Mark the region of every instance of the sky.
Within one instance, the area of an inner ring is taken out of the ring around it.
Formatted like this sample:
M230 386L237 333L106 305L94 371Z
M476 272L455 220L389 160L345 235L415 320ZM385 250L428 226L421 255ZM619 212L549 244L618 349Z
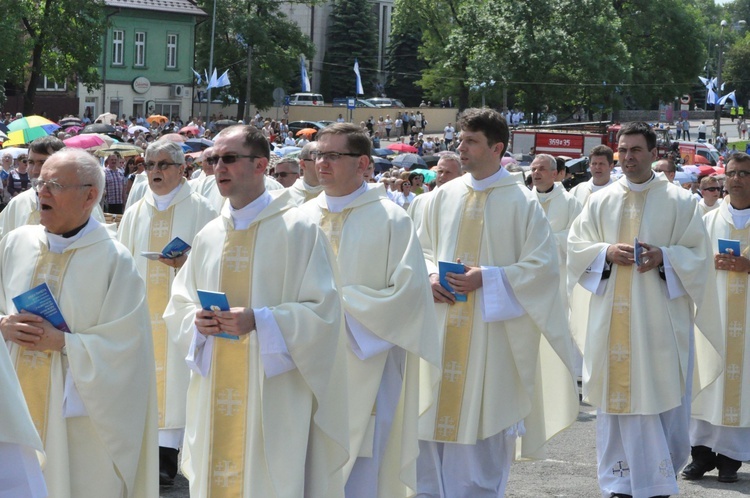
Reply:
M734 0L714 0L717 5L729 3L730 2Z

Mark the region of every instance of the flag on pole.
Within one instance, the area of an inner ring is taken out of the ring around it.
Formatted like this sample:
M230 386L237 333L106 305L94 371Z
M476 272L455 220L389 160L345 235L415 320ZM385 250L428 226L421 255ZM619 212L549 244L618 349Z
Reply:
M204 78L204 80L207 85L209 84L209 79L208 74L206 69L204 69L205 80ZM208 88L207 89L208 91Z
M200 86L202 82L202 76L191 67L192 72L194 73L197 80L197 85Z
M708 93L706 99L706 104L715 104L717 99L717 96L714 90L710 88L708 88Z
M215 87L218 88L228 86L230 85L230 81L228 75L228 68L217 80Z
M358 62L356 58L355 60L354 67L354 72L356 76L356 95L364 94L359 68Z
M311 92L311 86L307 70L305 59L303 55L300 56L301 72L301 92Z
M207 89L216 88L217 88L217 73L216 68L214 68L210 80L208 80L208 84Z
M731 100L736 106L736 99L735 92L737 91L733 91L719 99L719 105L723 105L722 106L726 104L727 100Z

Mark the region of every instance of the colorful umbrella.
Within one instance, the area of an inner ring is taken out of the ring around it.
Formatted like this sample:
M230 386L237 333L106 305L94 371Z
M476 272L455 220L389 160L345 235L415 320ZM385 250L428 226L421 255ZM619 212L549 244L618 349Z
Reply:
M86 134L82 135L79 135L63 140L66 146L75 148L88 149L101 146L106 144L104 140L95 134Z
M696 154L693 158L693 162L696 164L706 164L706 165L710 164L710 160L707 158L703 156L699 155Z
M700 175L705 176L709 176L713 174L717 174L714 168L710 166L698 166L699 172L700 170ZM695 156L698 157L702 157L700 156Z
M21 130L41 127L45 129L47 135L60 128L58 124L53 122L46 118L36 115L29 116L17 119L8 124L8 130L12 132Z
M142 148L136 145L127 143L115 143L106 148L100 149L94 152L95 156L104 157L114 153L119 153L122 157L131 156L136 156L141 154L144 152Z
M213 146L213 141L203 138L193 138L185 140L185 144L189 146L193 151L201 151L209 147Z
M74 126L82 126L82 120L76 117L67 117L60 120L59 123L62 128L68 128Z
M303 128L296 133L296 136L307 135L311 136L319 131L313 128Z
M147 116L146 121L149 123L166 123L170 120L168 118L162 115L152 115L148 117Z
M394 151L406 153L417 153L417 148L412 146L408 144L398 142L398 143L389 144L386 148Z
M187 133L189 132L196 136L200 134L200 129L196 126L185 126L180 129L178 133L182 134L183 133Z
M3 143L3 147L14 145L18 145L27 144L38 138L50 135L50 133L45 130L43 126L38 126L38 127L22 129L14 131L8 132L8 139Z
M425 183L429 183L435 180L437 175L438 174L434 171L420 168L421 169L415 169L410 171L418 173L424 176L424 181Z
M186 137L177 133L168 133L158 138L159 141L171 141L179 143L182 143L186 141Z

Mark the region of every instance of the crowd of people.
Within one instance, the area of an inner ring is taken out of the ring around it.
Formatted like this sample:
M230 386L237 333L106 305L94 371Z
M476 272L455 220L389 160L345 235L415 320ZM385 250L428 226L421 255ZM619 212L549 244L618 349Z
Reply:
M191 496L400 498L503 498L514 458L543 458L546 442L575 421L579 410L578 377L584 400L597 408L597 475L603 496L649 498L677 495L678 478L697 479L717 468L719 482L735 482L741 462L750 460L750 340L746 342L750 235L750 156L739 152L729 156L724 177L706 176L693 191L674 184L675 163L657 158L656 134L647 123L625 123L616 139L622 178L614 177L614 152L602 144L589 153L590 178L567 192L565 163L548 154L535 154L528 173L500 165L511 138L506 118L491 109L468 109L445 128L434 179L425 183L425 173L392 168L375 172L372 135L367 126L339 122L322 129L292 158L273 154L272 124L260 119L222 129L190 165L179 139L160 131L137 158L109 154L103 161L52 136L34 140L23 157L2 160L8 204L0 214L0 328L6 347L0 347L0 496L155 497L182 472L189 481ZM45 287L63 320L17 302L27 292L39 297ZM168 250L180 242L190 249Z

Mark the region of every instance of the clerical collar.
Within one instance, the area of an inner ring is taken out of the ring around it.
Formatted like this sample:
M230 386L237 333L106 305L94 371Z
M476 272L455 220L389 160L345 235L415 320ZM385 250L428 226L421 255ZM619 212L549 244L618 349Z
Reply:
M741 210L733 207L731 204L731 197L728 205L728 209L732 217L733 224L736 228L741 230L747 227L748 223L750 220L750 207Z
M342 211L357 198L368 191L368 184L364 181L361 186L357 190L345 196L337 197L330 196L324 193L323 195L323 199L328 207L328 210L333 213L338 213Z
M510 175L510 174L504 167L500 167L498 171L494 174L487 178L480 180L475 179L471 174L467 175L469 182L469 184L473 190L478 191L483 191L485 190L494 183Z
M266 190L256 199L247 205L239 209L234 209L231 205L231 203L226 203L226 210L225 214L231 216L235 230L243 230L247 229L260 213L264 209L270 204L273 199L271 195Z
M536 191L537 196L540 202L545 202L550 198L552 194L555 190L555 184L553 183L552 187L547 191L544 192L537 190Z
M323 186L321 185L316 186L312 186L305 182L304 178L301 178L302 184L304 189L309 192L315 193L319 193L323 190Z
M152 191L152 193L155 205L158 211L162 211L168 208L171 203L176 196L182 186L182 180L179 185L174 189L168 193L164 195L158 195Z
M71 231L61 235L53 234L49 232L45 229L45 233L47 237L50 252L57 253L61 253L75 242L98 227L100 223L92 218L89 218L85 224Z
M654 173L652 172L650 179L643 183L639 184L632 183L631 181L626 179L629 189L636 192L641 192L645 190L652 181L656 178Z

